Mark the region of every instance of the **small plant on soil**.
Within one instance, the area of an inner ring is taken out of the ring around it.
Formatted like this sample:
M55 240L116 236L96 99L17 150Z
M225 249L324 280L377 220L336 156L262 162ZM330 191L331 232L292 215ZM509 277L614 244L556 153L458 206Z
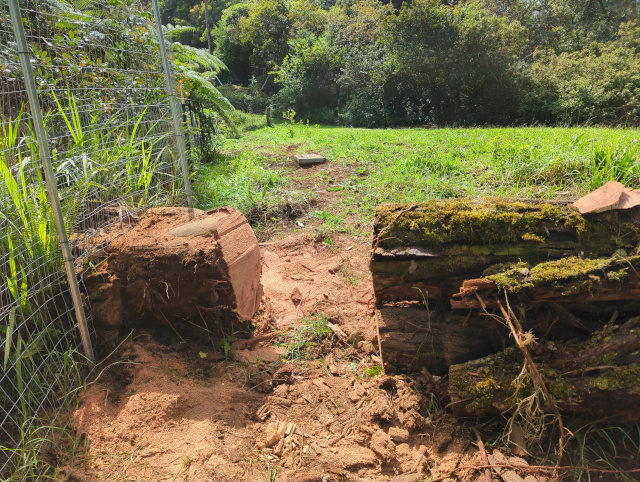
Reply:
M316 240L320 240L327 237L332 233L336 231L339 232L344 232L345 228L342 226L344 222L343 217L332 213L326 209L311 212L310 216L321 221L322 223L318 228L316 236Z
M372 378L380 375L384 373L384 368L379 365L374 365L376 366L367 367L365 368L363 373L365 377L370 378Z
M303 325L295 328L284 335L285 341L281 344L287 348L286 357L290 360L303 360L313 358L319 356L324 351L322 347L329 338L332 333L328 326L328 319L326 315L322 313L316 313L304 318L303 319Z

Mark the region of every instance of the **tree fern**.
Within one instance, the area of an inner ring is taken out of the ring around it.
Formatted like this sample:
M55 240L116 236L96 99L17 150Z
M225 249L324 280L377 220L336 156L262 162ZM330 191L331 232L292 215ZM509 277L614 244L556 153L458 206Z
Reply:
M222 118L233 130L236 135L237 131L233 118L237 118L237 112L227 99L214 87L212 83L204 78L200 73L185 69L181 69L181 73L190 85L189 98L202 104L206 107L211 109L218 113Z
M215 74L227 69L226 65L217 57L203 49L199 49L173 41L170 45L173 56L177 76L182 77L188 87L187 94L190 99L201 104L205 107L212 109L237 133L234 121L237 117L237 112L227 99L214 87L213 81ZM163 27L163 34L169 41L176 38L184 32L193 31L193 27L169 25Z
M207 70L217 73L227 69L226 65L218 58L205 50L196 48L176 42L172 44L172 50L175 57L176 63L186 64L190 64L197 67L196 68Z
M164 36L174 40L184 33L196 31L195 27L185 26L173 26L172 24L168 24L162 27Z

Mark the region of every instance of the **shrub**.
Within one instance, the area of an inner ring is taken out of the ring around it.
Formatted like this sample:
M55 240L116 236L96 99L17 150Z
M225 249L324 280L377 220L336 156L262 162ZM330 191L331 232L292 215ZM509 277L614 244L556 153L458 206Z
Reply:
M637 126L640 122L640 64L636 39L639 29L633 25L625 24L621 30L621 39L613 42L594 42L586 49L577 52L557 54L551 51L540 51L536 53L536 62L530 67L530 90L524 97L519 111L527 121L552 122L560 122L568 124L620 124Z

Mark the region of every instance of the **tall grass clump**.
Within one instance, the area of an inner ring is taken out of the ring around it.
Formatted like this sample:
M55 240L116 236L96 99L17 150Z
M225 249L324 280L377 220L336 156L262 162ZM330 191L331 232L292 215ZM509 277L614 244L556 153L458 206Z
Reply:
M594 147L593 154L588 165L583 178L589 189L595 189L610 181L616 181L621 183L628 187L640 188L640 150L637 143L625 145L606 143L601 143Z
M8 474L7 480L21 480L25 477L38 477L44 469L38 458L40 444L33 441L49 433L41 428L55 420L68 391L78 384L81 372L78 363L82 358L75 350L79 344L73 323L63 323L64 315L71 308L64 293L66 282L52 213L39 167L30 163L39 160L38 147L21 110L16 117L2 124L0 135L0 201L2 207L0 214L0 352L2 383L0 387L1 428L0 433L0 474ZM10 471L4 467L9 458L13 458Z

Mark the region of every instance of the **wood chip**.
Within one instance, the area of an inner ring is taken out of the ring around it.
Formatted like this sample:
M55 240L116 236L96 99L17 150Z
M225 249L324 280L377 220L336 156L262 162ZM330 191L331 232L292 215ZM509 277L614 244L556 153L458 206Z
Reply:
M327 325L340 339L344 341L348 341L348 337L347 335L338 325L328 322Z
M285 432L285 436L288 436L295 432L296 426L296 424L292 422L289 422L287 425Z
M510 447L512 451L516 456L521 457L527 455L526 444L526 440L524 432L522 428L517 424L513 422L509 435L509 439Z
M395 427L389 427L388 434L391 440L396 443L404 443L408 442L409 438L409 433L407 430Z
M610 210L617 209L621 200L621 196L625 189L624 185L618 182L610 181L603 186L592 192L584 196L572 204L577 208L581 214L604 212Z
M270 412L267 405L267 403L259 408L254 417L254 420L258 422L264 422L268 417L270 413Z
M274 454L281 457L284 446L284 438L281 438L279 442L275 450L274 449Z
M629 209L634 207L640 205L640 190L635 190L631 188L626 188L621 195L618 207L618 209Z
M505 470L501 475L502 480L505 482L524 482L524 478L523 480L515 471L511 470Z
M290 400L275 396L270 396L268 399L270 402L287 408L291 406L292 404L291 400Z
M515 466L517 466L528 467L529 465L527 461L519 457L518 457L513 456L508 458L508 464Z
M330 391L330 387L327 386L322 378L317 378L313 379L312 383L324 391Z

